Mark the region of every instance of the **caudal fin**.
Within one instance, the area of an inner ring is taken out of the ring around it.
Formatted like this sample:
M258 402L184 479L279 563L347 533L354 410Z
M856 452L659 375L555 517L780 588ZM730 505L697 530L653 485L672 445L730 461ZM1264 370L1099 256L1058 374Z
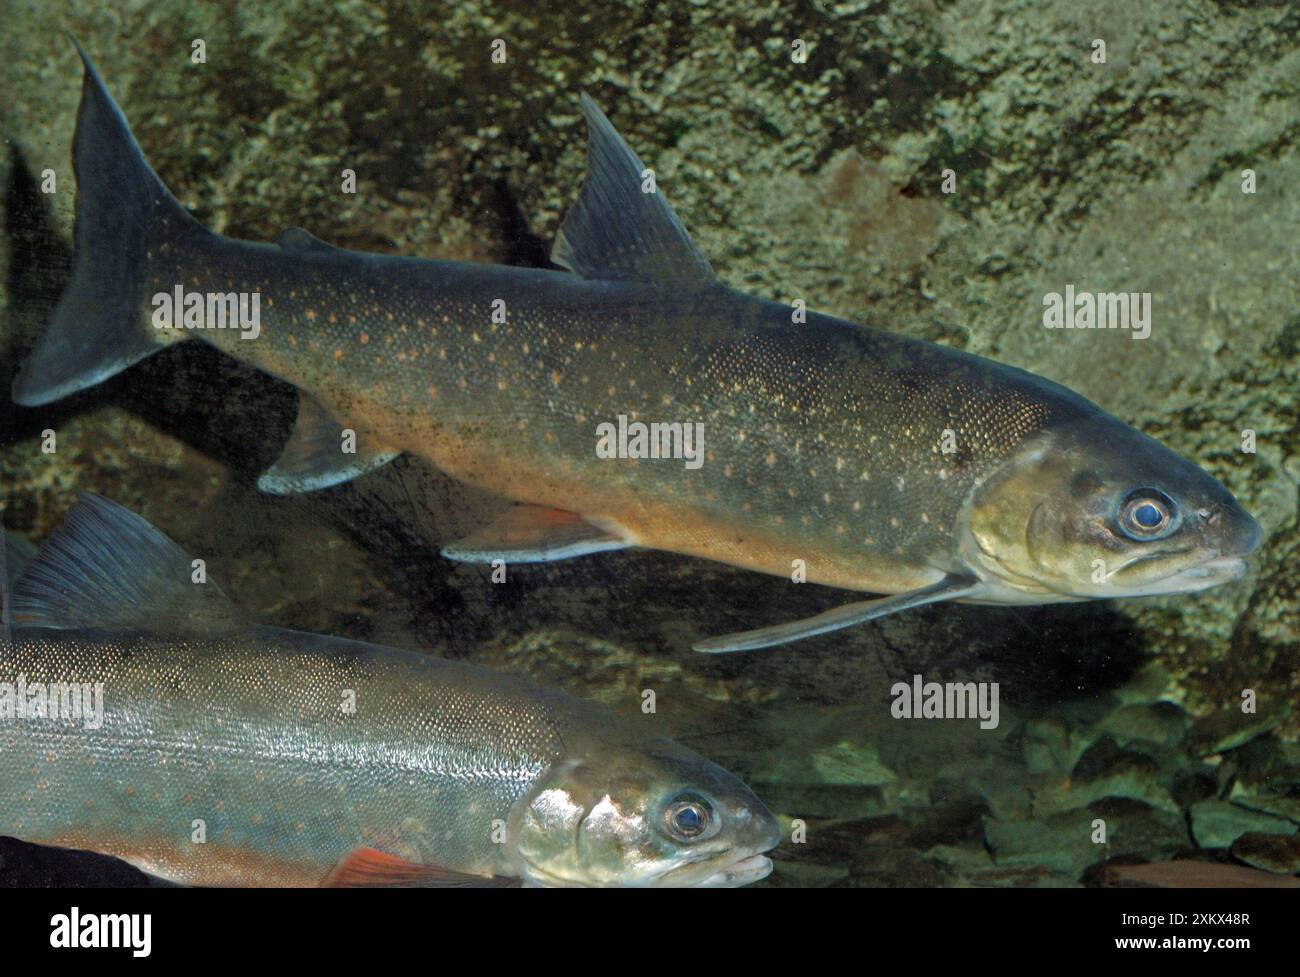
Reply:
M174 337L152 328L142 300L150 251L190 233L208 234L170 193L145 160L127 122L86 53L77 45L85 70L73 152L77 186L72 277L43 336L14 383L13 397L20 404L31 406L47 403L94 385L154 353Z

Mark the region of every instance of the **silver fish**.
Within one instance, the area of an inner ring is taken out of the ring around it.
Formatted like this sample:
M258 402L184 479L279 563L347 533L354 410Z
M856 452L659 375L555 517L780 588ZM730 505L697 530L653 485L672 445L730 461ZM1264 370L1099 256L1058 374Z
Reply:
M197 885L329 885L740 886L768 875L778 822L738 778L693 752L591 703L464 663L353 641L246 624L214 582L194 583L190 557L140 517L102 498L86 494L26 567L12 590L12 634L0 637L0 832L28 841L114 854L159 877Z

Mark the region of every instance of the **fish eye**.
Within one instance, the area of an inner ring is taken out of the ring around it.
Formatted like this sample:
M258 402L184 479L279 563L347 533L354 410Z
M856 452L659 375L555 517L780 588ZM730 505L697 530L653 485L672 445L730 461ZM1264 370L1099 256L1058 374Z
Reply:
M665 827L671 836L682 841L697 841L707 832L714 823L714 815L712 807L705 799L696 795L683 795L667 805L664 812Z
M1156 489L1142 488L1129 494L1120 508L1119 523L1121 530L1132 539L1143 541L1158 539L1168 535L1175 523L1176 506L1168 496Z

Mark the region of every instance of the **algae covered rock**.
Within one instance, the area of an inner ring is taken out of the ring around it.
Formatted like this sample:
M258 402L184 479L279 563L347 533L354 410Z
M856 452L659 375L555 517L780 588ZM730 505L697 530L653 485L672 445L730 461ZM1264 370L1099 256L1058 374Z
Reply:
M1234 858L1253 867L1284 875L1300 874L1300 835L1281 835L1259 832L1251 832L1238 837L1231 846L1231 852Z
M1230 848L1238 839L1247 834L1285 835L1296 835L1296 825L1285 819L1249 810L1232 803L1216 800L1206 800L1193 805L1190 811L1193 837L1200 847L1208 849Z

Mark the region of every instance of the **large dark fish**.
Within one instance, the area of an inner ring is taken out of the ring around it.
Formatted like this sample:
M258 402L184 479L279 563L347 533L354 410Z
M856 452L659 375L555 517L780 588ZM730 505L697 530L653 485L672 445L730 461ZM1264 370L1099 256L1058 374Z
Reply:
M162 878L197 885L336 885L739 886L767 876L780 827L764 806L736 777L700 756L590 703L464 663L338 638L245 625L214 582L194 583L190 557L140 517L102 498L86 495L24 569L12 592L11 634L0 634L0 832L28 841L112 854Z
M19 403L40 405L99 382L172 342L197 337L297 386L302 391L295 435L260 484L270 492L308 490L347 480L409 450L462 479L523 504L495 524L443 550L451 558L478 561L556 559L629 546L651 547L887 597L847 605L808 620L702 643L710 652L764 647L939 600L1023 604L1194 591L1237 578L1259 538L1258 526L1223 486L1196 466L1054 382L961 352L814 313L796 325L789 308L732 291L716 279L640 161L589 98L582 101L589 128L589 172L580 198L562 226L552 257L574 273L383 256L336 249L296 229L271 246L229 239L202 228L176 201L149 167L94 67L87 61L75 146L77 193L74 276L47 332L15 384ZM184 323L177 289L199 294ZM240 292L248 325L233 321Z

